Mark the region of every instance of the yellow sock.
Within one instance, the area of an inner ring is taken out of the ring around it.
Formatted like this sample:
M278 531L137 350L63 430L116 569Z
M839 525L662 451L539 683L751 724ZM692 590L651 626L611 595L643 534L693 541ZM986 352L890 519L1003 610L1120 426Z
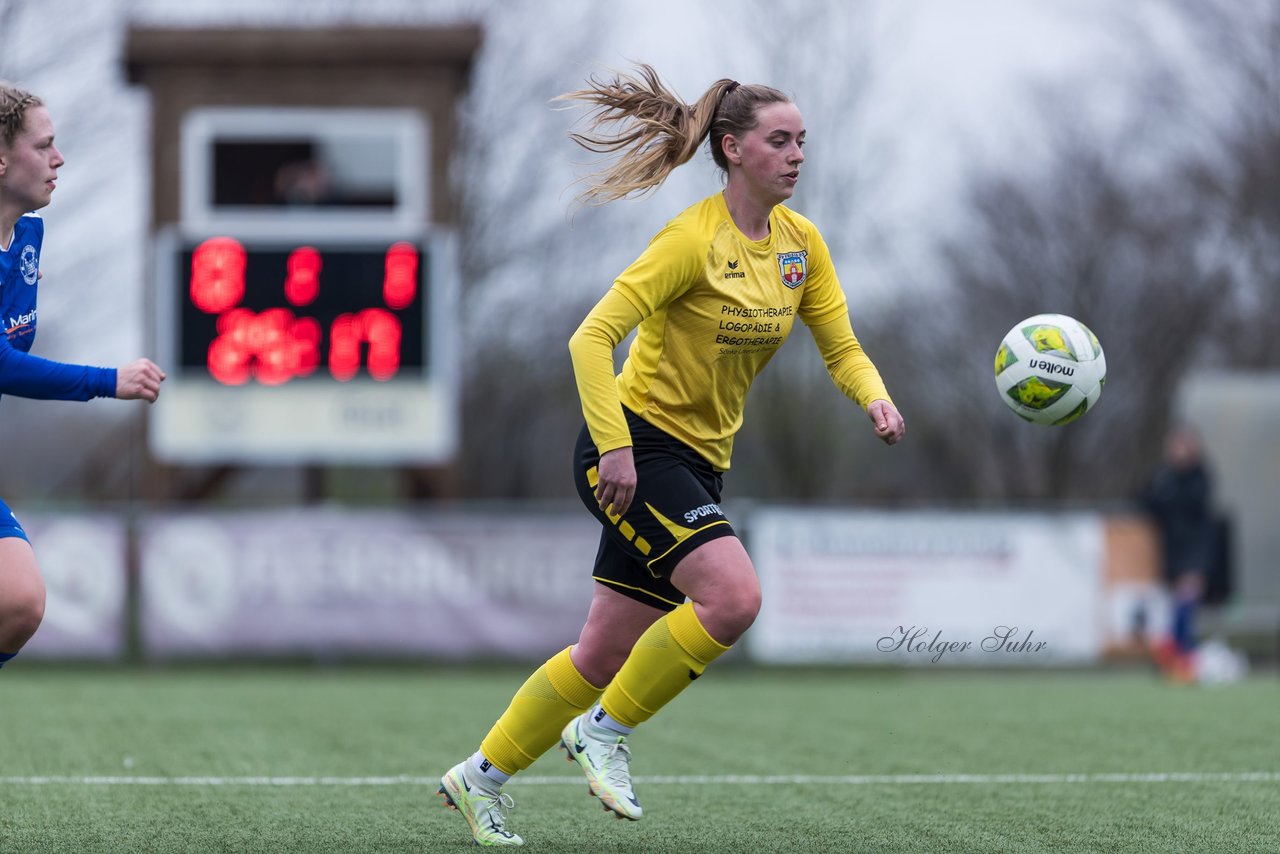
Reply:
M639 639L623 666L602 695L601 704L607 714L623 725L633 727L647 720L701 675L707 665L730 648L712 639L696 616L692 603L685 603L652 624Z
M570 659L570 647L554 656L530 676L517 692L510 704L482 742L480 749L485 758L504 773L513 774L528 767L557 742L565 725L592 705L603 690L591 685L579 672Z

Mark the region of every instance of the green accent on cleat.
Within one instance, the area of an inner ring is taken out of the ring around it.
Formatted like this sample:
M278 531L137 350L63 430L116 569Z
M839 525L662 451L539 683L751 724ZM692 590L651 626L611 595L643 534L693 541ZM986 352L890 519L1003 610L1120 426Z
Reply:
M606 810L612 812L620 819L639 820L644 813L634 794L630 774L630 750L625 736L588 726L585 713L571 721L562 731L561 748L566 751L567 759L577 763L587 778L590 793L599 799Z
M466 759L444 774L437 794L442 796L447 807L460 813L466 820L471 830L474 843L483 846L521 846L525 843L521 837L505 829L505 811L515 807L512 798L487 781L469 781L466 775Z

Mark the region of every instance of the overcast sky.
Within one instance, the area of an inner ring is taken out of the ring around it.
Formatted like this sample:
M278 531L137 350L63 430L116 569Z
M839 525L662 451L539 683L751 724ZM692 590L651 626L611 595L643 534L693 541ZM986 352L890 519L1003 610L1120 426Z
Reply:
M653 62L677 91L692 101L718 76L777 84L793 93L802 109L815 100L811 82L782 79L806 43L799 33L826 20L793 20L786 2L734 4L707 0L624 0L613 4L609 22L589 39L589 51L555 55L560 45L580 42L566 36L594 5L590 0L542 0L493 4L479 0L365 0L357 4L327 0L120 0L85 5L77 0L11 0L13 32L4 34L5 72L47 96L69 161L55 205L46 211L53 240L100 241L123 249L144 239L146 93L123 87L119 58L123 27L132 22L155 25L284 25L453 21L479 18L496 8L503 20L519 20L521 56L552 55L562 62L566 87L605 66L624 66L632 59ZM1096 78L1107 31L1108 7L1099 0L919 0L909 3L878 1L871 16L857 16L851 43L863 38L873 53L872 83L863 117L871 148L892 152L879 179L873 218L878 227L894 231L905 255L920 254L957 199L957 180L971 164L1021 148L1030 132L1025 92L1035 82ZM715 171L705 163L682 171L641 213L645 226L655 225L717 185ZM111 324L116 333L92 344L73 326L45 341L82 359L90 346L125 360L138 348L142 329L127 320ZM578 150L565 143L549 150L567 180L581 173ZM109 272L131 282L144 275L137 252L126 252ZM843 140L812 138L812 158L848 156ZM572 192L548 198L548 209L564 213ZM776 32L777 42L744 38L744 32ZM47 265L56 273L65 254L50 251ZM109 137L94 133L105 116L113 123ZM832 54L820 60L836 69L846 58ZM794 205L803 211L806 187L801 183ZM94 116L84 116L85 102L95 105ZM50 293L51 314L58 294ZM61 22L51 34L49 20Z
M563 87L575 86L594 70L644 59L657 66L675 89L691 101L718 76L776 84L793 93L802 109L819 101L812 70L836 74L863 49L872 53L871 89L857 133L863 151L889 153L872 164L879 171L871 223L894 234L895 248L907 257L921 256L957 200L956 181L967 166L1012 147L1020 151L1029 132L1025 92L1034 81L1067 81L1097 74L1096 60L1107 37L1108 6L1100 0L928 0L867 3L873 14L849 14L847 3L719 2L708 0L620 0L598 30L584 39L579 31L597 7L591 0L518 0L494 4L480 0L365 0L357 4L330 0L124 0L87 4L74 0L6 0L11 12L4 39L3 69L48 99L68 161L55 204L45 212L51 227L47 272L84 277L85 267L72 265L66 250L70 240L82 251L95 243L118 250L106 272L99 260L104 251L79 253L120 297L107 339L89 337L79 323L98 325L97 312L82 313L43 339L65 358L130 358L143 340L136 282L145 274L140 248L145 248L146 93L124 87L119 59L124 28L130 23L173 26L441 22L484 18L495 35L507 26L520 43L507 62L548 61L563 68ZM655 227L686 204L717 187L717 174L705 163L681 171L637 216L636 228ZM835 49L820 57L805 57L804 31L815 26L847 26L850 57ZM578 151L568 143L548 147L548 155L567 187L580 172ZM845 140L814 135L809 148L815 165L824 159L855 156ZM59 296L78 306L83 299L71 289L48 291L49 314L62 314ZM547 194L547 214L563 217L573 193ZM793 20L795 8L823 9L807 19ZM802 182L794 204L804 211L806 188ZM839 259L854 274L861 259ZM835 231L843 223L818 223Z
M125 85L120 59L126 26L278 26L428 23L483 20L493 37L510 39L497 58L507 65L498 86L520 86L519 64L535 59L556 69L558 92L579 85L590 72L640 59L654 64L677 91L691 101L719 76L775 84L792 93L814 129L830 122L820 83L869 51L873 62L868 100L857 110L856 151L849 139L814 136L809 151L812 163L879 152L874 200L860 209L863 225L892 233L894 250L909 264L923 263L935 234L954 214L960 175L985 157L1023 156L1034 130L1025 94L1036 81L1087 86L1111 71L1098 57L1112 56L1108 22L1114 8L1099 0L926 0L869 2L870 16L841 1L619 0L595 33L581 30L601 9L594 0L360 0L101 0L1 0L0 72L47 98L67 163L47 219L39 353L66 361L119 365L143 353L149 342L145 281L150 266L148 108L146 92ZM703 156L650 199L621 206L633 241L600 248L586 286L601 290L663 221L718 186L718 176ZM537 216L571 229L572 178L581 174L579 151L562 137L543 142L551 180ZM843 279L870 300L901 284L867 268L854 240L837 261ZM80 419L124 416L123 407L64 408L66 431L80 431ZM834 250L847 223L818 221ZM20 423L26 402L6 400L7 423ZM799 188L793 205L804 213L816 185ZM823 33L829 47L817 55L805 34ZM531 109L545 109L549 92L530 92ZM844 54L840 28L847 28L848 54Z

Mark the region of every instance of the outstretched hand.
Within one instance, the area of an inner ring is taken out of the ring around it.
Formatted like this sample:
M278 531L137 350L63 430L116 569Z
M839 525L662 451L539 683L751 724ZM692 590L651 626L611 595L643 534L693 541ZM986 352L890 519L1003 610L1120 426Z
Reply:
M142 400L153 402L158 398L160 385L167 376L157 365L147 358L140 358L117 369L117 379L116 398L123 400Z
M872 422L876 436L889 445L895 444L902 439L905 433L905 421L893 404L886 400L880 399L869 404L866 411Z

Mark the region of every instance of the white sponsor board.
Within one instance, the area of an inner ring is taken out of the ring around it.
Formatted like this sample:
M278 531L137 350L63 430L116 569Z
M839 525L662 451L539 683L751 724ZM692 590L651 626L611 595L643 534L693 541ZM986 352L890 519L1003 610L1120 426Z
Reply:
M20 520L32 543L46 587L46 605L44 619L37 633L22 651L23 658L62 658L113 659L121 657L125 650L126 572L125 568L126 540L124 519L111 516L45 516L21 512Z
M753 659L766 663L853 662L874 664L1039 666L1091 662L1099 657L1102 647L1102 609L1103 527L1101 517L1081 514L1057 515L1002 513L911 512L852 512L803 509L759 510L750 517L752 553L764 590L764 609L747 637Z
M144 652L150 658L238 655L393 656L543 658L575 641L592 595L591 570L600 534L599 525L587 514L404 512L303 509L151 517L140 523L140 621Z
M286 386L228 386L200 378L176 377L172 384L166 383L166 408L150 410L152 447L159 459L208 462L250 460L277 464L288 461L337 460L367 462L412 460L430 462L448 459L456 447L455 404L452 390L430 380L354 380L346 384L294 382Z

